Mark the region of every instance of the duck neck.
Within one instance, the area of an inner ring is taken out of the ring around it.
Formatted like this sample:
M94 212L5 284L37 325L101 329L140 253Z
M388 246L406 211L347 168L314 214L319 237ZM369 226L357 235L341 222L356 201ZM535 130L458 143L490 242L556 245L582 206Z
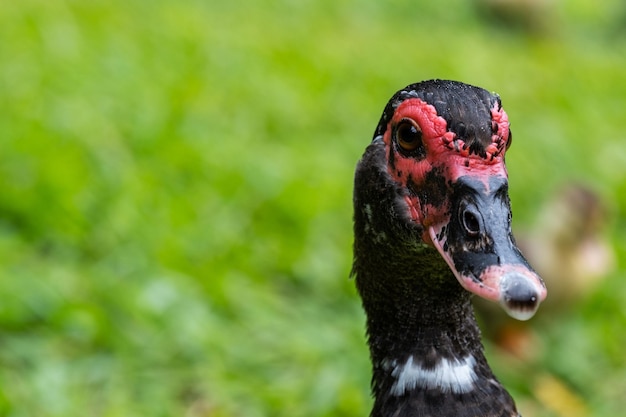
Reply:
M461 287L435 249L423 245L408 256L397 256L398 249L387 251L382 244L370 257L362 257L357 254L355 268L357 284L367 316L367 325L373 369L372 387L375 398L372 416L407 415L443 415L518 416L512 399L495 378L485 359L479 331L474 315L469 293Z

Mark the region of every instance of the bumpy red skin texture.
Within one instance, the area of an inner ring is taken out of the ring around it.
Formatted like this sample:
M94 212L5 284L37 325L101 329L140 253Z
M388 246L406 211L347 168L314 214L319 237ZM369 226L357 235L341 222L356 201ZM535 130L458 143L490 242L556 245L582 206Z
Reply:
M487 146L485 158L470 152L461 139L457 139L455 134L447 130L447 123L442 117L438 116L435 107L417 98L412 98L404 101L399 105L388 125L383 138L386 145L388 161L390 152L394 152L394 168L389 167L391 176L405 188L409 177L418 187L422 186L427 173L438 167L449 182L454 182L460 177L469 175L483 182L487 190L489 189L489 178L499 176L507 179L508 175L503 161L509 134L509 125L507 113L496 103L491 110L493 128L492 143ZM409 118L418 123L422 130L422 138L426 151L426 157L421 160L402 156L394 145L392 135L392 126L397 125L403 118ZM427 243L433 244L427 230L432 224L443 222L449 214L447 207L435 207L431 205L422 205L416 196L405 196L413 220L424 226L423 240Z
M488 194L490 186L490 179L497 177L508 178L504 158L509 138L509 124L506 112L496 103L491 110L492 128L492 141L486 148L484 157L470 152L463 141L456 138L454 133L447 130L447 123L442 117L438 116L435 108L422 100L415 98L406 100L399 105L387 127L383 139L386 145L387 157L388 162L392 151L394 164L389 166L389 174L402 186L408 188L409 179L418 188L424 187L428 172L436 168L445 179L447 188L461 177L469 176L483 183ZM480 277L464 276L457 271L451 258L443 248L446 237L441 232L450 219L449 205L446 200L438 206L422 203L417 196L408 194L405 198L412 220L423 227L423 241L435 247L446 261L463 287L470 291L487 299L503 301L502 280L506 274L518 273L517 278L528 281L535 289L540 302L546 297L545 286L539 276L525 266L513 264L494 265L484 270ZM422 160L404 156L398 150L392 138L393 127L407 117L417 122L422 131L422 140L427 153ZM534 312L520 316L520 312L513 312L517 318L528 319ZM450 190L438 190L444 196Z

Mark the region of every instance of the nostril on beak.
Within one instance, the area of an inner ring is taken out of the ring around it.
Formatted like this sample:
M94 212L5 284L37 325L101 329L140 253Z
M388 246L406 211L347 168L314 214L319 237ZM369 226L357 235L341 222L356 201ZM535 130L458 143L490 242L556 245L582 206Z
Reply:
M510 273L503 277L501 283L501 292L500 303L509 315L519 320L527 320L531 318L537 310L540 302L539 292L534 283L527 276L517 273Z
M472 237L477 237L480 233L482 228L480 214L475 207L471 205L467 205L466 207L459 211L459 219L462 226L467 236Z

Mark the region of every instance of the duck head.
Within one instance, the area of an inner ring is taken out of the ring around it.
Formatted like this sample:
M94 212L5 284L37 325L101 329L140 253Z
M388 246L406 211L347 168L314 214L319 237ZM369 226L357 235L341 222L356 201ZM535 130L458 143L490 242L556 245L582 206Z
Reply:
M387 105L375 133L373 142L360 164L368 163L367 153L377 153L379 174L393 183L394 196L391 216L403 223L404 236L413 236L416 246L429 246L436 249L463 288L481 297L499 302L508 314L520 320L526 320L532 316L546 296L546 288L540 277L534 272L517 247L511 229L511 212L508 191L508 177L505 165L505 154L511 143L511 134L507 115L503 109L499 97L480 88L453 81L431 80L409 86L395 94ZM357 168L357 184L360 177Z

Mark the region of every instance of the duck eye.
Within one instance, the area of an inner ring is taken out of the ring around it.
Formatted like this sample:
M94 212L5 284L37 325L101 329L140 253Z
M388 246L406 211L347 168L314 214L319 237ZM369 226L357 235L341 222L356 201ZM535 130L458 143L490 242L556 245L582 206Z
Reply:
M410 152L422 147L422 132L418 125L413 121L409 119L404 119L397 125L395 133L396 140L400 147L405 151Z

